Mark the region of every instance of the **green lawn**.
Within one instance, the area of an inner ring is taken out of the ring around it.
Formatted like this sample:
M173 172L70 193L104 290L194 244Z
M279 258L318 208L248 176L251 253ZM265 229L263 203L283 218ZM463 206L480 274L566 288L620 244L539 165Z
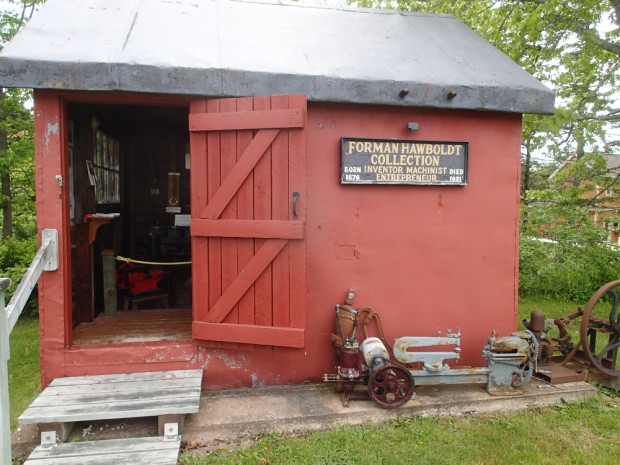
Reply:
M39 332L38 320L30 319L19 319L10 336L10 359L8 364L11 422L11 430L14 431L17 425L17 418L28 406L40 391L39 362Z
M573 465L617 465L620 452L618 436L620 425L620 399L601 393L596 399L582 403L539 409L532 409L517 413L482 418L465 416L449 418L415 418L393 420L379 426L340 427L330 431L297 436L283 435L272 435L259 439L249 448L234 452L220 451L207 456L189 452L182 455L180 463L186 465L218 464L223 465L377 465L414 464L418 465L509 464Z

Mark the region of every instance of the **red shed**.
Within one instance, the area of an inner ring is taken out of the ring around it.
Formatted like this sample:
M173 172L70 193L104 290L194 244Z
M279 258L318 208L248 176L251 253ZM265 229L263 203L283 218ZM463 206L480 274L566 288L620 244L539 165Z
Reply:
M334 324L334 307L354 288L356 305L371 307L381 314L386 336L427 335L459 327L463 335L462 364L482 366L481 349L492 330L505 334L516 328L521 114L553 112L553 93L452 16L309 7L278 2L164 0L49 0L0 56L0 85L35 88L37 227L59 230L60 268L43 275L39 284L42 384L61 376L202 368L207 389L320 381L322 373L334 371L329 337Z

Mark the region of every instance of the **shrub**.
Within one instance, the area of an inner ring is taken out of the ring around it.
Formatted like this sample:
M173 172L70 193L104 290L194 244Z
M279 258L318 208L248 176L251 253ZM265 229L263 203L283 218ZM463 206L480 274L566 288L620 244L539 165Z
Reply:
M5 301L8 303L23 276L26 272L37 250L36 234L27 239L16 239L12 237L0 240L0 276L10 278L11 284L5 294ZM36 292L33 293L23 312L23 316L34 317L37 315L37 309Z
M595 291L606 283L620 278L620 250L607 244L583 245L577 245L572 242L553 242L522 236L520 246L520 266L519 295L525 297L541 297L586 303Z

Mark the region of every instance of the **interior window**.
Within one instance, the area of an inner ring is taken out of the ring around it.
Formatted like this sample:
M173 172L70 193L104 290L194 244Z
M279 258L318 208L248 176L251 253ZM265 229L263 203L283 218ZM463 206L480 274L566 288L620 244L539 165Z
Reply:
M119 141L109 135L100 129L97 128L95 142L95 158L94 163L96 200L98 204L113 204L120 203L120 178L119 155Z

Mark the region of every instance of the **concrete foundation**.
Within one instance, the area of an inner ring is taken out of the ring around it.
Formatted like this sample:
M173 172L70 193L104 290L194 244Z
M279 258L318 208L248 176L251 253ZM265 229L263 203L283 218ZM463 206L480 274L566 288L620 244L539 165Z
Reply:
M428 416L483 415L517 411L532 407L541 407L566 402L583 401L596 395L596 388L584 382L575 382L553 386L533 379L519 395L497 396L488 394L483 385L447 385L423 386L416 388L416 395L406 404L400 408L392 410L383 409L370 400L352 400L349 407L344 407L338 394L327 384L246 389L203 393L199 414L187 415L183 439L194 447L208 447L219 444L237 444L269 432L290 433L329 429L337 425L353 425L365 423L376 423L401 416Z
M203 392L201 396L199 413L186 415L182 441L188 448L206 451L222 447L231 448L245 444L259 436L271 433L297 433L329 429L338 425L352 425L377 423L398 417L431 416L488 415L518 411L531 407L542 407L567 402L579 402L595 396L597 389L584 381L553 385L533 379L518 395L498 396L488 394L483 384L418 386L413 399L400 408L392 410L383 409L370 400L352 400L349 407L344 407L339 396L330 384L314 384ZM152 436L157 436L157 417L109 420L77 423L69 438L68 442ZM40 439L35 425L23 425L13 434L12 449L14 457L27 457L38 444Z

